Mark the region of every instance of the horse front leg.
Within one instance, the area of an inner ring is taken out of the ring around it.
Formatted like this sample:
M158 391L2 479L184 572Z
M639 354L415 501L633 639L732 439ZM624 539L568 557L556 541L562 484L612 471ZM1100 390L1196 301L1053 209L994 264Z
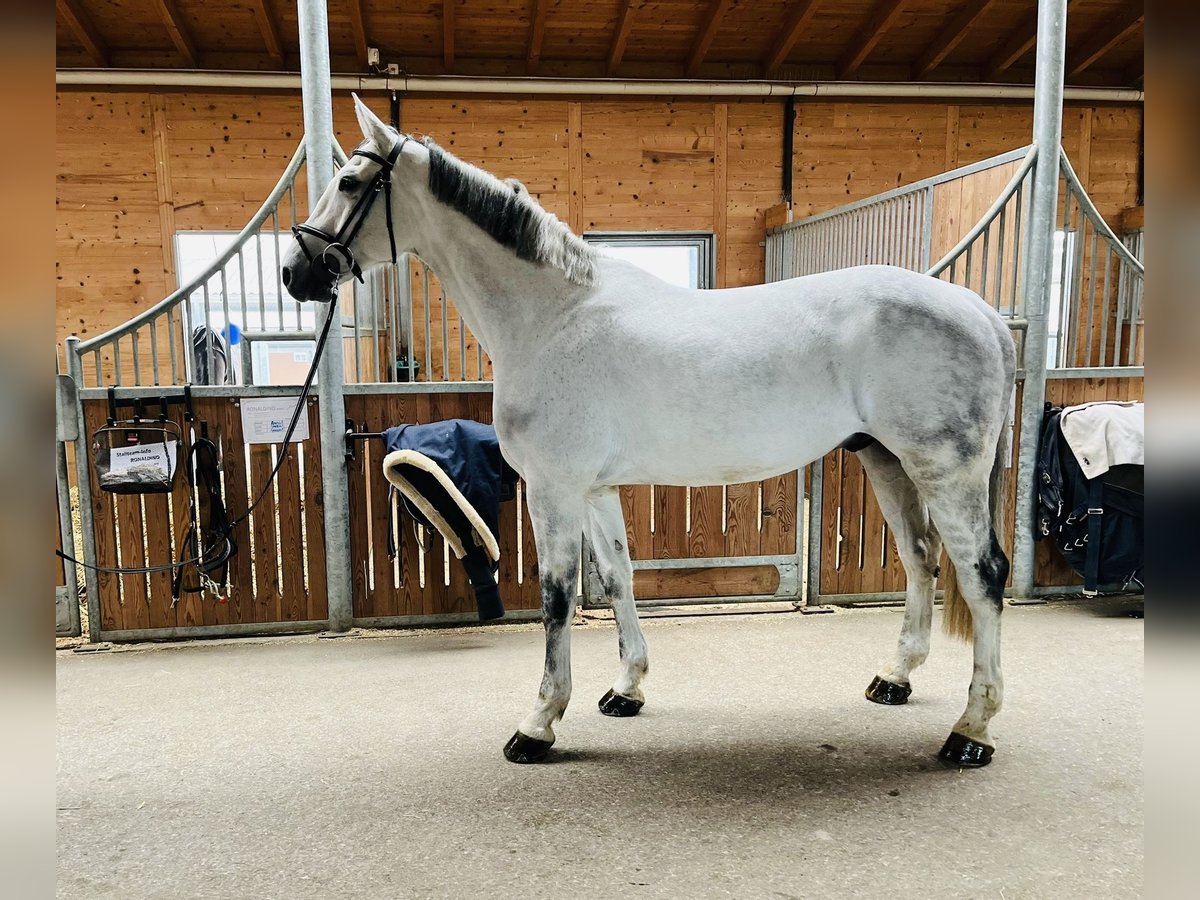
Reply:
M546 482L529 482L526 494L537 551L545 635L545 660L543 677L534 708L520 723L516 732L504 747L505 758L514 763L533 763L543 760L555 740L553 725L563 716L571 694L570 631L576 605L577 581L584 513L584 495L563 491Z

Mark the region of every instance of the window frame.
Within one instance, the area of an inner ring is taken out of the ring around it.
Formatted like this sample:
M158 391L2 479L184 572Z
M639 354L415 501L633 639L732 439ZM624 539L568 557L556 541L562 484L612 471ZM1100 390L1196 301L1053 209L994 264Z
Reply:
M582 236L586 242L603 246L630 247L656 247L673 246L696 247L700 251L697 272L699 283L698 288L704 290L713 288L716 284L715 258L716 236L713 231L587 231Z

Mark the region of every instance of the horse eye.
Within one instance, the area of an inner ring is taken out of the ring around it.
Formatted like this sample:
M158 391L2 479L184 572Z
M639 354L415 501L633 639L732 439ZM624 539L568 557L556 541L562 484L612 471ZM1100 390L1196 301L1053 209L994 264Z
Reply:
M350 193L354 192L358 188L358 184L357 180L350 176L343 176L339 182L339 190L343 192Z

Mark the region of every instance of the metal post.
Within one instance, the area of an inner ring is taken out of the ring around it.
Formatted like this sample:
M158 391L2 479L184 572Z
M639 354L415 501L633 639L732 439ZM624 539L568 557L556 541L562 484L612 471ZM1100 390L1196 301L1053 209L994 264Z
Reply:
M82 359L78 351L79 337L71 336L66 339L66 351L68 374L74 382L73 401L74 411L78 424L75 446L76 481L80 514L80 525L83 550L84 574L88 612L88 639L90 643L99 643L101 629L100 596L98 573L93 567L97 565L95 541L95 527L89 465L90 452L82 402L78 393L84 384ZM73 555L73 548L64 547L64 551Z
M318 390L321 442L322 486L325 527L328 613L330 631L347 631L352 623L351 563L347 474L345 466L342 436L345 426L343 343L339 324L327 342L318 370ZM327 10L325 0L297 0L309 210L313 209L332 177L333 160L332 141L333 132Z
M1038 441L1045 395L1047 324L1059 175L1067 0L1039 0L1033 138L1038 150L1030 199L1030 222L1026 234L1025 317L1028 321L1024 345L1024 381L1021 413L1013 568L1013 596L1020 599L1033 598L1035 569L1033 508Z

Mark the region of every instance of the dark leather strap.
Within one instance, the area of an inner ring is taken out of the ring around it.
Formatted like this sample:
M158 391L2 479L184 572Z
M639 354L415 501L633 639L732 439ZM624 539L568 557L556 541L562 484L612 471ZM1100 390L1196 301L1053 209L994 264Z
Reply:
M1084 594L1091 596L1098 592L1098 577L1101 552L1103 485L1102 476L1090 479L1088 498L1087 550L1085 564L1085 574Z

